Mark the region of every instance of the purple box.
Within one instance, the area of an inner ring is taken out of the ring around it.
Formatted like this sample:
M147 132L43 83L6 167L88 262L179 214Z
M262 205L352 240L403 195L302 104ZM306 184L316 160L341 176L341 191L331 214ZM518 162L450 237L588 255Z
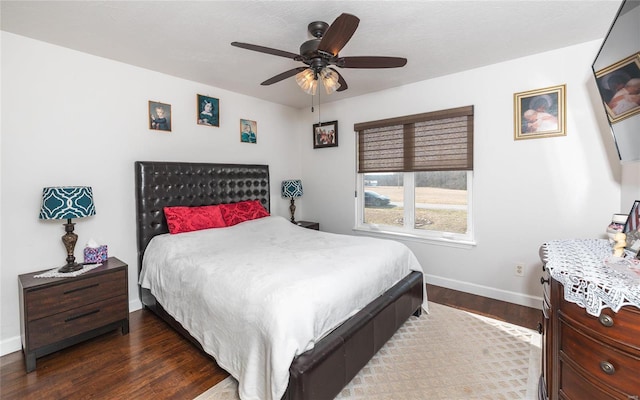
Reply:
M87 247L84 248L84 263L98 263L106 261L108 257L107 245L102 245L97 248L93 248Z

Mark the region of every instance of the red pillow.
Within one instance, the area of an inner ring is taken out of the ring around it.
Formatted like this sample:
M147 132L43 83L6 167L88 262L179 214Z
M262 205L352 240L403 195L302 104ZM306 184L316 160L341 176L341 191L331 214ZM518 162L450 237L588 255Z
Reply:
M266 217L270 215L262 205L259 200L248 200L236 203L224 204L220 205L222 216L227 226L232 226L245 221Z
M170 207L165 207L164 212L170 233L173 234L200 230L204 229L225 227L226 225L221 213L220 207L217 205L208 206L188 207L184 206Z

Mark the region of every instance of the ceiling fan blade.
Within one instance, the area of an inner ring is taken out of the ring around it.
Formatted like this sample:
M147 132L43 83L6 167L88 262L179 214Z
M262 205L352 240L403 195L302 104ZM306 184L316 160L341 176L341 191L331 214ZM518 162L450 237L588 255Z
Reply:
M354 57L345 57L339 58L336 64L338 67L345 68L395 68L405 66L407 62L407 58L377 56L356 56Z
M288 58L296 60L300 59L300 55L293 53L281 50L266 47L262 46L245 43L239 42L232 42L231 45L237 47L241 48L269 54Z
M306 67L299 67L286 71L271 78L261 83L261 85L265 85L264 86L273 84L290 77L295 75L300 72L301 72L309 67L304 66Z
M340 87L335 91L340 92L348 89L348 86L342 75L336 70L333 68L328 68L331 70L335 72L338 76L338 81L340 85Z
M337 56L339 52L346 44L354 34L359 24L359 18L351 14L343 13L332 23L324 34L318 46L318 50L332 54L333 56Z

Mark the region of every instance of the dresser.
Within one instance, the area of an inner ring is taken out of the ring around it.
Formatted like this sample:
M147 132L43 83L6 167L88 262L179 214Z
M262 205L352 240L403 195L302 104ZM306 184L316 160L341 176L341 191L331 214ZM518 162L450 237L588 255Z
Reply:
M543 321L541 325L543 340L542 374L539 384L539 399L561 400L640 399L640 274L633 269L638 265L630 261L612 258L612 248L607 240L570 240L545 243L539 251L543 265Z
M64 348L115 329L121 329L123 335L129 332L127 264L114 257L110 258L100 266L75 277L49 278L36 278L35 276L48 270L19 275L19 296L21 320L21 336L27 372L33 371L36 367L36 359Z

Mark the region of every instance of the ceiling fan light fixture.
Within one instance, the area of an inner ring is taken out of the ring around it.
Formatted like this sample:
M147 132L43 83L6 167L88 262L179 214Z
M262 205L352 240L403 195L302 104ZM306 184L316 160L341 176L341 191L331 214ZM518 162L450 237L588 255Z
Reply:
M317 81L315 78L313 70L308 68L295 75L296 82L301 88L304 91L308 94L312 95L316 95L317 85Z
M328 68L323 68L319 74L327 94L331 94L341 87L339 81L339 75L335 71Z
M327 94L349 89L345 79L335 70L328 66L335 66L341 68L363 68L367 69L388 68L396 68L405 66L407 62L406 58L379 56L368 56L340 57L339 53L355 33L360 21L359 17L343 12L331 25L321 21L312 22L308 27L308 31L315 39L306 40L301 46L299 54L258 45L239 42L231 42L232 46L291 59L306 64L289 70L274 76L260 84L264 86L270 85L291 77L295 75L297 84L308 94L315 95L317 90L318 80L322 81Z

